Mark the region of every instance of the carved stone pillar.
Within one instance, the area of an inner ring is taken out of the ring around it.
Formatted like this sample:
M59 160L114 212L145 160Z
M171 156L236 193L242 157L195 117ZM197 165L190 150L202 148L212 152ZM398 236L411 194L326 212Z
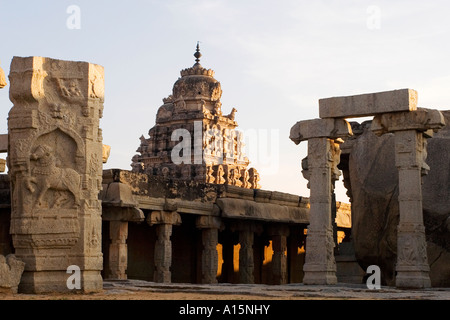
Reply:
M254 284L254 257L253 253L254 231L250 228L246 229L241 229L239 232L239 241L240 245L239 256L239 275L240 283L249 284Z
M289 240L288 246L289 266L289 283L300 283L303 281L304 271L303 273L304 257L305 259L304 252L300 249L304 246L305 238L304 229L303 225L298 226L291 226L288 240Z
M156 234L157 238L155 243L154 260L155 265L154 280L155 282L164 283L171 283L172 246L171 238L172 232L172 226L181 224L181 217L177 212L159 211L153 211L148 218L148 222L151 226L156 225Z
M111 243L109 249L109 266L110 272L108 278L111 279L126 280L127 276L126 272L128 259L127 250L128 225L128 221L110 221L110 235Z
M161 224L156 226L156 231L157 239L155 244L154 259L155 264L154 281L162 283L171 283L171 269L170 271L172 260L172 244L170 239L172 232L172 224Z
M127 279L126 271L127 269L128 255L127 248L128 226L128 222L143 222L145 215L138 207L138 203L132 193L130 186L124 183L118 182L112 182L103 186L103 192L101 193L102 207L102 221L109 221L110 238L109 253L108 255L109 259L108 269L105 273L109 279Z
M255 266L254 257L254 251L253 247L254 243L254 233L262 233L262 225L252 222L245 222L241 221L240 223L236 223L232 224L231 229L238 232L238 240L240 245L239 254L239 283L249 284L253 284L255 280L254 273Z
M425 162L426 156L426 139L432 136L433 131L442 128L445 124L442 114L438 110L420 109L412 112L400 112L395 114L376 116L372 124L372 130L379 135L388 132L394 132L395 138L395 161L399 176L399 222L397 230L397 245L396 286L403 288L423 288L430 287L429 268L426 245L425 228L423 222L422 195L422 176L428 172L429 168Z
M289 234L289 226L274 226L269 228L269 235L271 236L272 240L273 255L272 258L272 284L285 284L288 282L287 265L287 237Z
M303 284L333 284L337 283L336 272L336 265L334 257L334 246L331 213L332 197L334 182L339 176L338 164L340 152L339 148L340 138L349 136L351 132L350 126L344 119L313 119L299 122L292 127L290 137L297 144L304 140L308 140L308 171L310 194L310 222L306 242L306 251Z
M80 268L81 292L102 291L101 271L103 266L101 248L101 203L97 197L102 186L102 134L99 123L103 111L104 89L104 67L84 62L65 61L39 57L13 57L10 70L10 98L14 104L9 113L8 124L9 144L8 163L12 194L11 232L16 256L27 264L18 290L29 293L60 292L70 291L67 285L68 276L67 267L74 265Z
M223 228L222 222L219 218L211 216L201 216L197 218L196 224L197 228L202 229L202 264L201 268L202 272L202 277L201 282L205 284L212 284L217 283L218 257L217 247L218 241L218 235L219 229Z

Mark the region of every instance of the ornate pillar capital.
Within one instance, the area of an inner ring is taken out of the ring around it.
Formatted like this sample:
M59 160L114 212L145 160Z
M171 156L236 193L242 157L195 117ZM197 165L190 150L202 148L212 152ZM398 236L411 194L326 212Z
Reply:
M147 222L150 226L161 224L179 225L182 223L181 216L175 211L152 211L150 215L149 214L146 220Z

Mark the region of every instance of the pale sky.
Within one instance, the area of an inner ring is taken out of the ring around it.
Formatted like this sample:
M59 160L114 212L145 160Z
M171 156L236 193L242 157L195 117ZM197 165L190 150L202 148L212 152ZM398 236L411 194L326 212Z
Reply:
M289 138L289 130L298 121L318 117L318 99L323 98L408 88L419 91L419 106L444 110L450 108L450 2L446 0L436 1L352 1L348 0L310 1L228 0L204 1L118 1L110 0L71 1L60 0L12 1L0 0L0 65L8 75L12 56L39 56L96 63L105 67L105 93L104 116L101 121L104 143L112 146L111 155L105 167L130 170L131 159L139 145L142 133L148 139L148 130L155 125L156 112L180 75L179 71L194 64L195 44L200 41L202 66L215 70L215 77L222 85L222 111L227 114L234 106L237 110L236 120L244 133L256 133L258 147L249 151L250 164L260 171L262 188L309 196L309 191L301 174L300 161L306 156L307 142L296 146ZM7 133L7 115L12 105L8 98L9 85L0 91L0 133ZM337 200L346 201L345 191L339 184L337 190ZM79 7L79 19L74 20L73 11L67 9L71 6Z

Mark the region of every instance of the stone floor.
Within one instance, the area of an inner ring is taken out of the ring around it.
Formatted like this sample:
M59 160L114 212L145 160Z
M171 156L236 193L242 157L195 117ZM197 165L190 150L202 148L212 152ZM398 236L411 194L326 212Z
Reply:
M269 285L255 284L251 285L239 284L223 284L209 285L178 283L166 284L137 280L105 280L103 292L87 294L72 293L64 294L0 294L0 300L173 300L195 300L199 301L216 300L337 300L450 300L450 288L436 288L420 290L402 290L390 287L382 287L378 290L369 290L365 285L346 284L342 283L331 286L318 286L298 284L278 285Z
M279 300L302 299L356 299L360 300L385 299L389 300L404 299L435 300L450 300L450 288L436 288L420 290L403 290L390 287L382 287L378 290L369 290L365 285L345 284L340 284L332 286L306 286L302 284L274 285L266 285L222 284L212 285L190 284L165 284L150 282L139 280L128 280L116 281L106 280L104 283L105 294L111 295L136 294L150 292L163 294L174 293L196 294L199 298L215 296L215 299L231 299L245 299L245 297L252 299L275 299Z

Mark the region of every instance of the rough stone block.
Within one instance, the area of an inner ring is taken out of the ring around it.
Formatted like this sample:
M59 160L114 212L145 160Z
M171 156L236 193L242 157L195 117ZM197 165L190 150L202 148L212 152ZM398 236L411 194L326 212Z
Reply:
M25 263L17 259L14 254L10 254L6 256L6 258L2 255L0 255L0 292L11 293L17 293L19 284L25 267Z
M404 111L412 111L417 109L418 95L416 91L411 89L402 89L398 90L349 96L327 98L319 100L319 114L320 118L346 118L367 116L384 113Z

